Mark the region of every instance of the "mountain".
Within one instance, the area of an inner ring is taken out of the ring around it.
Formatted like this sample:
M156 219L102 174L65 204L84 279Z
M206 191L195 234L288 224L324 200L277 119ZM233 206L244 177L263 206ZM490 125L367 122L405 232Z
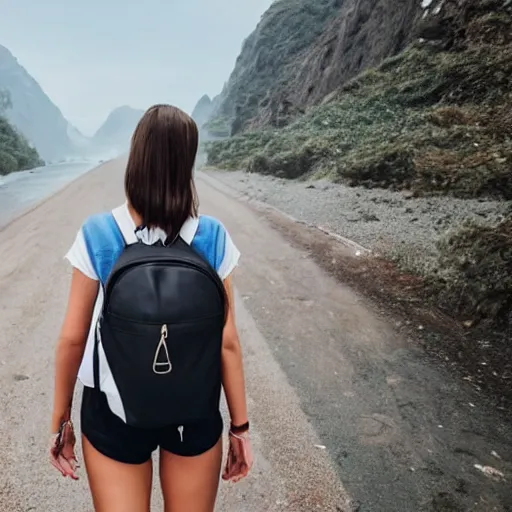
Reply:
M48 97L37 82L19 63L7 48L0 46L0 90L8 91L13 106L5 111L5 115L10 122L33 144L43 159L52 160L67 156L73 153L74 147L68 135L69 124L60 111Z
M67 135L73 148L82 156L84 152L88 147L90 143L90 139L82 134L78 129L69 123L68 122Z
M213 114L219 107L221 100L221 96L220 94L211 99L208 95L204 95L197 103L192 113L192 117L198 126L199 132L200 142L209 142L224 138L230 134L229 130L226 127L223 119L215 119L212 121Z
M44 160L49 161L77 157L95 157L108 158L117 156L128 149L132 133L143 112L126 106L115 109L92 138L88 138L66 120L60 111L47 96L34 78L19 64L17 60L7 48L0 46L0 91L6 92L9 99L9 107L2 113L7 119L30 143ZM13 162L9 158L9 168L13 168Z
M191 116L196 123L199 129L208 121L211 116L213 107L213 103L209 96L205 94L198 102L195 107L193 111Z
M102 125L94 135L90 143L91 151L100 152L106 151L118 155L126 152L129 148L131 138L135 128L144 113L143 110L134 109L128 106L121 106L112 111Z

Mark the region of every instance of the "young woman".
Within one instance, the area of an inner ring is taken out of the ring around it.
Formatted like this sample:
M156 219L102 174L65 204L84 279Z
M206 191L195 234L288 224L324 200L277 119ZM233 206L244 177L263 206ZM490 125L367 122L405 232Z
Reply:
M85 237L95 228L87 220L81 228L73 245L66 256L73 268L72 280L67 311L57 346L54 404L51 426L50 461L63 475L76 479L75 437L71 420L71 406L77 375L84 386L81 410L81 425L84 462L96 512L149 512L152 484L152 452L160 448L160 477L166 512L213 512L221 469L223 420L219 411L203 421L177 427L155 428L136 428L126 423L116 414L113 395L95 386L93 355L95 329L103 303L102 282ZM239 252L221 223L209 217L207 230L204 217L198 215L193 170L198 144L198 130L193 120L178 108L158 104L147 111L134 132L125 178L126 203L111 212L125 240L139 241L149 245L157 243L167 245L179 235L191 247L199 248L224 285L227 304L227 313L222 335L221 368L222 382L231 418L228 460L222 478L236 482L247 475L252 465L241 350L235 325L231 277L239 258ZM105 253L115 253L115 247L102 247Z

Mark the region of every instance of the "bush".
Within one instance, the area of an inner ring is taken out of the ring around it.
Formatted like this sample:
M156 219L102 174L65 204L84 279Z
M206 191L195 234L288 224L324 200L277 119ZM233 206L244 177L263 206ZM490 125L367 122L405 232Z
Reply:
M393 188L398 189L410 186L415 176L415 168L411 152L405 147L395 147L391 146L375 151L374 155L365 155L358 159L352 162L345 168L339 170L339 173L349 180L349 185L362 185L368 187L372 187Z
M312 168L313 164L314 155L310 148L304 147L297 151L290 151L285 153L281 153L277 158L268 158L263 154L257 155L251 159L248 168L248 172L256 172L262 174L268 174L284 178L293 179L302 176Z
M464 316L475 322L483 321L508 327L512 326L512 214L497 225L481 225L469 223L446 235L438 244L440 255L438 277L432 284L434 289L446 307L451 311Z
M0 175L4 175L19 170L18 162L14 156L10 153L4 150L0 149Z
M24 170L39 166L44 163L40 158L36 150L30 146L26 139L11 126L6 119L0 116L0 175L6 174L17 171Z

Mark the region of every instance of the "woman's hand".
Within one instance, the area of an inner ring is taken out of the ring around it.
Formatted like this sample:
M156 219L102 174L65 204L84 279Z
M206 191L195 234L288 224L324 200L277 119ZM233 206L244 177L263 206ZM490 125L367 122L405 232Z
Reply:
M49 450L50 462L55 468L59 470L64 477L68 476L75 480L78 480L76 473L77 466L78 467L74 449L76 440L73 427L71 421L67 421L62 424L59 433L51 435Z
M59 433L51 436L49 449L50 463L60 471L62 475L77 479L76 472L77 465L74 451L75 437L72 424L70 420L73 395L79 369L83 356L92 318L93 311L99 287L99 282L88 277L75 267L73 271L66 315L56 348L54 397L53 412L51 420L51 431Z
M230 481L235 483L247 476L253 464L253 454L248 432L237 434L230 432L229 435L229 447L226 465L222 477L226 481Z

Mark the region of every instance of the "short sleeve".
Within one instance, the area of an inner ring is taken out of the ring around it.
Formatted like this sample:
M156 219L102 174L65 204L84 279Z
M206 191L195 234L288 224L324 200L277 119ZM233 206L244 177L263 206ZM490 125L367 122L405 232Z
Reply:
M191 243L192 247L197 250L218 274L222 280L226 279L233 271L238 264L240 256L240 253L223 224L217 219L211 216L201 215L196 232Z
M76 268L89 278L98 281L99 279L95 271L89 256L82 228L79 231L73 244L65 256L65 260L66 258L74 268Z
M231 237L225 228L222 225L221 227L224 236L220 238L224 238L223 256L217 269L220 278L223 280L225 279L231 274L238 264L240 257L240 253L238 249L235 245Z

